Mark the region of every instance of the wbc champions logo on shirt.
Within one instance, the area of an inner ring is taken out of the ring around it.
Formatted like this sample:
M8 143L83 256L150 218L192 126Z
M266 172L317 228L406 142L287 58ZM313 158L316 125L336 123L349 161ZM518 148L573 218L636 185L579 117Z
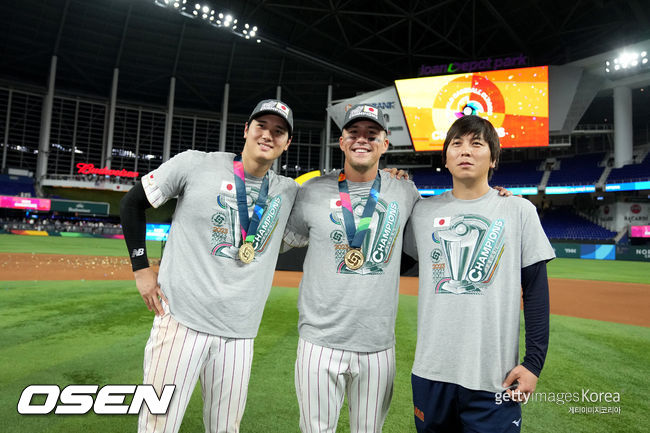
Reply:
M238 247L241 243L241 238L235 184L229 181L222 181L220 192L216 200L216 211L211 218L212 227L211 232L211 254L220 257L227 257L235 260L238 256ZM282 202L282 197L280 195L273 197L269 196L261 218L258 227L253 243L253 247L256 253L256 260L266 249L278 224ZM253 202L253 197L259 196L259 189L254 187L247 187L247 198L249 205Z
M501 219L491 221L479 215L457 215L453 217L443 217L434 219L432 238L435 245L431 253L433 280L433 285L436 293L461 294L482 294L484 290L491 282L504 249L505 231L505 222Z
M337 227L330 232L329 238L333 245L334 251L334 258L338 273L349 274L375 275L384 273L384 268L389 265L390 261L393 256L395 244L400 230L400 214L398 201L394 201L389 203L381 199L378 200L370 227L370 231L366 236L361 247L365 260L363 266L356 270L349 269L345 264L344 257L348 249L348 243L341 206L340 199L330 199L330 219ZM368 197L361 200L353 202L353 209L358 218L361 214Z

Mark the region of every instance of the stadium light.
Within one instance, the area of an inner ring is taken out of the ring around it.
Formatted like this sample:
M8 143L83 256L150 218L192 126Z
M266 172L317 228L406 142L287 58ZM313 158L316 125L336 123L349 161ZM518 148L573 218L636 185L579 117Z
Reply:
M636 71L640 67L645 67L648 63L647 51L640 51L642 52L624 50L614 59L605 62L605 71L608 73L612 72L612 68L609 67L613 64L613 71Z
M238 19L231 13L222 11L218 13L206 3L196 3L188 5L186 0L153 0L155 5L164 8L174 11L186 17L194 19L201 19L207 22L211 26L225 30L240 37L247 39L257 36L256 42L261 44L261 39L259 39L257 26L253 26L247 23L242 27L238 26Z

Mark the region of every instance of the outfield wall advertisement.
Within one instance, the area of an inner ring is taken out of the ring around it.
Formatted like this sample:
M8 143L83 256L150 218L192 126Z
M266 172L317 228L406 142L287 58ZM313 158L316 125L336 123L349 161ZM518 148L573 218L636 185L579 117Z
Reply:
M580 244L568 243L561 243L563 244L556 243L552 243L555 253L556 257L561 258L580 258Z
M645 238L650 238L650 225L644 225L642 226L631 226L630 229L630 237Z
M650 246L640 246L626 245L624 246L617 246L616 251L616 256L618 260L643 261L650 262Z
M551 242L557 258L563 258L593 259L600 260L616 260L643 261L650 262L650 246L637 246L629 245L619 246L612 244L584 244Z
M0 208L21 209L35 211L53 211L69 213L106 216L109 214L110 204L103 202L77 201L58 199L49 199L9 196L0 196Z
M51 200L47 199L32 198L9 196L0 196L0 208L20 209L38 211L49 211L51 206Z
M103 202L75 201L70 200L52 199L51 202L51 210L54 211L84 215L93 215L108 216L110 208L109 203Z

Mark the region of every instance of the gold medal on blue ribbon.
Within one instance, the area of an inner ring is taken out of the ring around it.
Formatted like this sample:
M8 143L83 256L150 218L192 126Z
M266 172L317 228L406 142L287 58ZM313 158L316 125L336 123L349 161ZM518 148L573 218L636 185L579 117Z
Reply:
M233 159L233 167L238 208L238 212L242 239L242 243L238 252L238 257L242 263L247 264L253 262L255 255L255 249L253 245L260 220L263 214L269 187L269 178L268 173L264 176L258 197L254 207L252 218L249 218L245 182L245 174L240 154Z
M346 253L344 257L345 264L348 268L352 270L356 270L362 267L365 261L365 257L360 249L352 248L354 249L349 249Z
M243 263L248 264L252 262L255 256L255 250L252 243L246 242L240 246L238 254L239 258Z
M339 193L349 248L344 257L344 262L347 268L351 270L356 270L361 268L364 264L365 258L361 248L366 235L369 231L372 216L376 207L381 186L381 177L378 171L369 193L368 198L357 227L355 223L352 205L346 178L344 171L340 172L338 181Z

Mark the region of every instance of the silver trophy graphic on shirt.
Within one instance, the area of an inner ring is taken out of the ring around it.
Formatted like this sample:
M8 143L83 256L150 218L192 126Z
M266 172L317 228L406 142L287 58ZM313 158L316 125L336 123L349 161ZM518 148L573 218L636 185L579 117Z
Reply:
M441 288L446 291L457 294L466 292L474 287L473 283L467 280L467 275L478 244L481 232L478 228L461 223L455 225L449 230L439 232L438 236L442 245L446 259L451 275L451 279L443 284Z

